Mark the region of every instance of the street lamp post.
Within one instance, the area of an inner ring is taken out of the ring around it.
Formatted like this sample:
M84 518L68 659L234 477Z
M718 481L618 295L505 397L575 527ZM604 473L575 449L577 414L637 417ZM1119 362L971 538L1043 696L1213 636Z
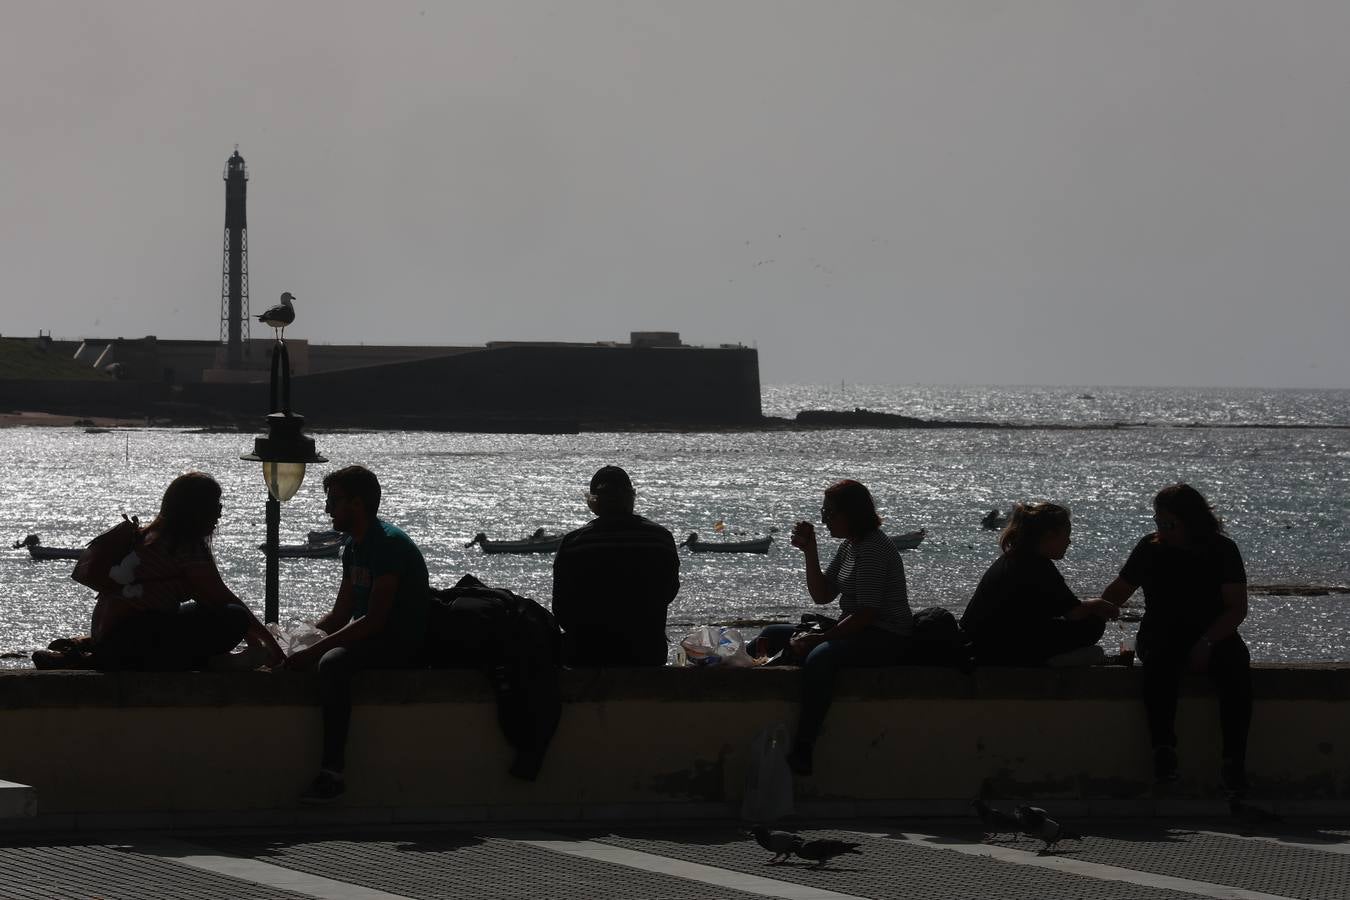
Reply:
M303 433L304 417L292 412L290 406L290 373L289 354L283 339L274 344L271 360L270 389L271 413L266 417L267 435L255 439L253 452L241 455L241 460L261 462L263 477L268 489L268 499L266 503L266 539L264 547L266 561L264 622L271 624L279 621L279 567L278 562L280 505L293 497L302 484L307 464L326 462L326 458L317 454L314 440Z

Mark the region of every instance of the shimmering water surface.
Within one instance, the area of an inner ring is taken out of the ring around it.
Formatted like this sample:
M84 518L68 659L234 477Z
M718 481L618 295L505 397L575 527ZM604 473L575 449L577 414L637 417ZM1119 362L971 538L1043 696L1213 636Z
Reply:
M693 623L795 618L806 606L799 554L784 540L793 520L816 517L822 488L840 477L857 478L872 487L890 532L927 527L927 540L905 556L913 606L942 605L959 612L985 568L996 556L995 535L978 527L983 512L1019 499L1051 499L1071 507L1075 541L1061 568L1079 594L1097 594L1110 580L1137 538L1150 529L1150 496L1161 485L1183 479L1200 487L1216 505L1245 556L1251 582L1350 582L1350 429L1350 393L1178 389L771 386L764 389L765 414L790 416L801 408L869 408L931 418L1052 423L1151 422L1158 426L1109 430L950 430L599 434L541 436L414 433L319 433L319 447L330 459L283 509L282 542L300 541L307 530L327 527L319 478L323 471L358 461L376 470L386 488L382 516L404 527L424 549L434 585L448 585L467 572L548 603L551 589L551 556L486 555L462 545L478 530L502 538L575 527L588 519L581 492L598 465L614 462L629 468L639 491L639 511L682 535L694 529L708 536L719 519L733 532L783 531L767 556L683 553L682 590L670 613L672 634ZM257 465L238 461L252 436L153 428L87 435L82 429L19 428L0 430L0 512L14 540L36 531L48 546L79 546L126 512L151 517L166 482L187 468L209 471L224 485L226 508L214 546L225 578L246 601L261 611L264 488ZM60 636L86 632L93 596L69 579L70 562L32 562L24 551L0 550L5 593L0 610L0 652L26 652ZM1254 598L1244 631L1256 657L1269 660L1350 659L1350 596ZM282 561L282 619L314 619L331 601L341 568L334 560ZM1308 426L1312 428L1174 427L1193 424Z

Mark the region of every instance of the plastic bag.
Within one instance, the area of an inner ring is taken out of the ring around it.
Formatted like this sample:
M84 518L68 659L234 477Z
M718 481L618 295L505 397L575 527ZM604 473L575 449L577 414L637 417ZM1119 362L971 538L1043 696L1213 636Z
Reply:
M275 622L266 626L287 656L312 646L325 637L325 633L310 623L302 622L283 627Z
M703 625L691 632L679 642L689 666L723 665L737 667L755 666L755 662L747 652L745 643L738 629L723 626Z
M786 759L788 740L786 727L780 722L760 731L751 742L749 762L741 811L743 821L766 822L776 820L792 814L794 808L793 793L793 778Z

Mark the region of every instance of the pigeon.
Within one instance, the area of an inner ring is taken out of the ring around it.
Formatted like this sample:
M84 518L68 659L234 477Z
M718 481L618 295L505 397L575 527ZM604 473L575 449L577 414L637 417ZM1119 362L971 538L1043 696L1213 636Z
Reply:
M830 860L837 856L847 854L854 854L861 855L860 844L831 839L817 839L802 843L795 851L796 855L804 859L813 860L816 864L809 868L820 869L827 865Z
M986 833L984 837L988 838L1003 834L1017 835L1019 828L1018 818L1011 814L993 807L981 799L978 798L972 801L971 805L983 824Z
M803 845L804 839L800 836L790 832L771 830L762 825L755 825L748 832L762 848L775 854L768 862L774 864L786 861Z
M278 330L280 336L284 336L284 328L294 322L295 314L293 302L295 298L289 291L281 294L279 304L269 308L255 318L266 325Z
M1042 808L1029 806L1018 806L1015 811L1017 820L1023 833L1031 837L1043 840L1045 844L1041 852L1049 851L1061 840L1081 840L1081 836L1065 828Z

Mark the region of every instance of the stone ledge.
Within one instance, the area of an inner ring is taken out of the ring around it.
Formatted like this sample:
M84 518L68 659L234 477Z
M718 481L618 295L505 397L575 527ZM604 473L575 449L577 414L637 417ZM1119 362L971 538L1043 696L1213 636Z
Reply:
M95 707L312 706L318 703L317 678L311 673L97 673L92 671L0 671L0 709ZM849 699L1000 700L1118 700L1138 697L1140 669L1102 666L1078 669L983 668L969 674L945 667L895 667L845 670L839 677L835 696ZM796 700L800 673L793 667L769 669L621 668L566 670L562 676L563 697L567 702L648 701L658 702ZM474 670L415 670L364 673L356 682L356 703L389 705L448 702L471 703L491 702L492 694L486 679ZM1257 665L1252 672L1257 700L1350 700L1350 664ZM1187 679L1185 695L1211 694L1207 678L1199 676Z

